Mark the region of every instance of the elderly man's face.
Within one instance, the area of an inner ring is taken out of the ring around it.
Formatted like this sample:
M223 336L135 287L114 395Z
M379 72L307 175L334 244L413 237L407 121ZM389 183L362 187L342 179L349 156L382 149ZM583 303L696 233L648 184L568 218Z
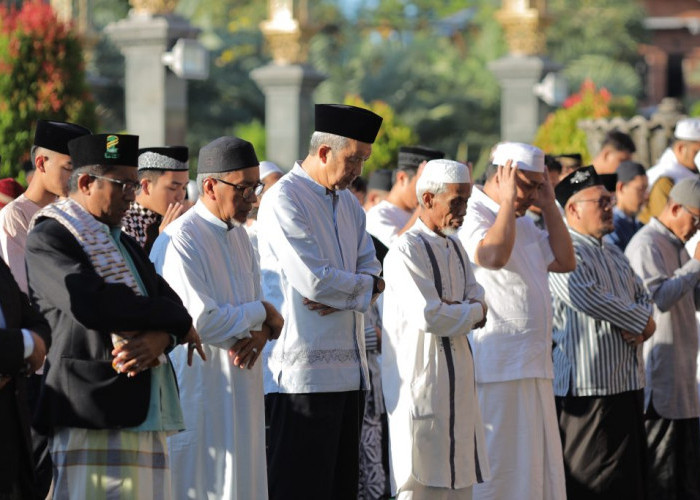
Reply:
M361 176L363 163L369 159L373 145L348 138L348 143L346 147L339 151L335 151L331 150L330 154L327 158L326 171L329 185L334 189L339 190L346 189L356 177Z
M605 187L598 185L581 190L572 197L567 204L566 213L569 224L577 231L582 234L588 235L600 239L605 235L613 231L614 229L612 208L614 203L614 197L610 194Z
M467 183L451 183L446 185L446 191L432 196L432 201L430 206L425 208L428 216L438 228L439 232L446 236L455 234L462 224L466 213L467 203L471 193L471 184Z
M244 224L253 205L256 201L257 197L254 191L259 182L259 170L258 166L248 168L234 171L228 173L220 180L213 179L214 183L214 194L219 218L226 222L234 224Z
M97 219L111 227L121 226L121 220L135 197L135 191L138 186L137 168L127 166L116 166L100 177L84 174L89 181L84 189L85 199L85 208Z

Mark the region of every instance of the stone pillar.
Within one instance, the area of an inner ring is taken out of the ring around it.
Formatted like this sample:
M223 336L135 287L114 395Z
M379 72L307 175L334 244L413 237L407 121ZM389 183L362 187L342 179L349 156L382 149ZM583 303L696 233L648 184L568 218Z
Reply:
M559 70L559 66L540 56L526 56L510 55L490 63L489 68L499 81L502 90L501 97L501 140L518 142L531 143L540 124L552 109L534 94L534 88L548 72Z
M109 25L104 29L112 41L120 50L125 58L125 106L127 132L140 135L140 147L148 147L166 145L181 145L186 143L187 119L187 81L179 78L162 63L162 55L169 51L179 38L195 39L200 31L191 25L186 19L173 14L153 15L132 10L127 18Z
M295 161L304 159L308 152L308 145L314 122L312 93L326 77L307 64L280 64L272 63L251 72L251 77L261 89L265 96L266 159L275 163L285 170L291 169Z

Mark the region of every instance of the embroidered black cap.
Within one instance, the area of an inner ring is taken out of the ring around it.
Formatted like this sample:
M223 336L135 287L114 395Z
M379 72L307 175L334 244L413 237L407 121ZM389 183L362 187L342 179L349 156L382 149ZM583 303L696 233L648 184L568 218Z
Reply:
M138 167L139 137L135 135L117 134L100 134L98 135L87 135L71 140L68 144L68 148L74 168L92 165L105 165Z

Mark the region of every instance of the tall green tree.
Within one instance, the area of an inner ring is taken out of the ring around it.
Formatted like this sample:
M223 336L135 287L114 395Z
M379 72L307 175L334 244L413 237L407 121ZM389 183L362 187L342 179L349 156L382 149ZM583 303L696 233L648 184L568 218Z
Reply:
M0 166L0 176L16 176L20 170L21 162L27 159L32 142L32 131L38 118L77 122L91 128L95 126L94 106L85 78L81 42L69 26L59 21L50 6L38 0L25 2L20 9L0 6L0 152L2 159Z

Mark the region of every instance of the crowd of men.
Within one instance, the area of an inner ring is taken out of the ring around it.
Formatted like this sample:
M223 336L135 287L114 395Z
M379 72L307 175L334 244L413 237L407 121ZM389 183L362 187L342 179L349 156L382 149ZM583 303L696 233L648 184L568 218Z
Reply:
M383 120L370 110L345 105L317 104L308 155L285 171L271 162L261 162L249 141L225 135L199 150L195 187L189 182L188 148L181 146L140 148L137 135L94 133L76 124L39 120L30 154L35 171L24 193L8 182L0 212L0 486L0 500L113 498L148 499L468 499L700 499L700 401L696 382L700 264L700 119L679 121L673 142L652 170L632 161L636 146L623 132L610 132L590 167L574 152L552 158L530 144L499 143L482 178L474 180L472 168L430 147L407 145L400 149L396 169L373 171L366 183L360 177Z

